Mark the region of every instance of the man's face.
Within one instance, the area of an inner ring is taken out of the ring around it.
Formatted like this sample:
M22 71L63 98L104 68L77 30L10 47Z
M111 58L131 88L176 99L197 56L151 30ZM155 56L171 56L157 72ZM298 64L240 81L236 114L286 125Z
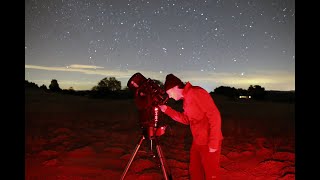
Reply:
M169 98L172 98L177 101L181 99L182 97L181 90L177 87L179 86L175 86L172 88L167 90L166 93L168 94Z

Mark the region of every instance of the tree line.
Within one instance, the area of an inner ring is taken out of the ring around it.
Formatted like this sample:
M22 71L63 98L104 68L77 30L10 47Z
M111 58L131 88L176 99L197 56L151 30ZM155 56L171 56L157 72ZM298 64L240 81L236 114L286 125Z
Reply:
M53 93L58 93L75 95L86 96L94 98L124 99L133 98L134 96L128 87L121 88L121 82L114 77L106 77L99 81L97 85L92 87L91 90L77 91L72 87L70 87L67 89L61 89L57 80L53 78L48 88L44 84L39 87L38 85L32 82L25 80L25 88L33 88L40 89L46 92ZM295 99L295 91L266 91L265 88L259 85L250 85L247 89L237 88L226 86L221 86L216 88L209 93L212 95L220 95L228 97L229 99L238 100L240 96L250 97L250 99L262 101L267 100L285 102L289 102L293 103ZM160 81L155 79L151 79L162 88L163 88L163 83Z

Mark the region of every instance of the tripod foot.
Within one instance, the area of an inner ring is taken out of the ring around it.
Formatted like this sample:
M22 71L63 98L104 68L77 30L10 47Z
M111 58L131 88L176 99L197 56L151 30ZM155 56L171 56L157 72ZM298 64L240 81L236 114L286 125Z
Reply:
M136 146L134 151L131 156L129 161L121 177L121 180L123 180L125 178L126 174L130 167L132 162L138 151L142 143L145 138L143 135L140 140L139 141L139 142Z
M163 175L165 179L166 180L172 180L172 176L170 171L166 163L165 158L162 151L161 146L159 144L158 140L156 140L156 147L158 155L160 161L160 165L163 173ZM168 174L167 172L168 169Z

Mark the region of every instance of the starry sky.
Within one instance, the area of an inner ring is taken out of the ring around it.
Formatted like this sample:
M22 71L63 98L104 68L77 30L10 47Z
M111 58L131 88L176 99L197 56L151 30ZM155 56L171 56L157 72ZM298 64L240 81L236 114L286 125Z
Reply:
M49 86L52 79L56 79L62 89L89 90L105 77L114 77L121 82L122 87L126 86L128 79L138 71L147 78L156 79L164 83L166 74L172 73L185 82L189 81L191 84L201 86L209 92L220 86L227 86L246 89L251 85L259 85L268 90L295 90L295 0L290 0L25 0L25 79L36 84Z

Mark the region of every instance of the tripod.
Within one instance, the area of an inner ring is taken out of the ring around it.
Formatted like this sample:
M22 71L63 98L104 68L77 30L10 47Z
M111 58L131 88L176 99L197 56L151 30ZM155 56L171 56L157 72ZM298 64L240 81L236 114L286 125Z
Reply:
M172 180L172 177L165 160L161 147L159 143L159 137L165 133L166 126L158 127L157 128L158 114L158 107L156 107L154 108L155 112L155 121L154 125L144 129L143 134L140 139L134 150L126 167L121 177L121 180L124 180L125 177L127 172L129 169L142 143L146 138L146 137L150 139L151 145L151 150L152 152L153 143L152 143L154 140L158 157L160 161L160 164L163 175L165 180ZM155 155L152 156L155 157ZM168 169L168 174L167 172Z

